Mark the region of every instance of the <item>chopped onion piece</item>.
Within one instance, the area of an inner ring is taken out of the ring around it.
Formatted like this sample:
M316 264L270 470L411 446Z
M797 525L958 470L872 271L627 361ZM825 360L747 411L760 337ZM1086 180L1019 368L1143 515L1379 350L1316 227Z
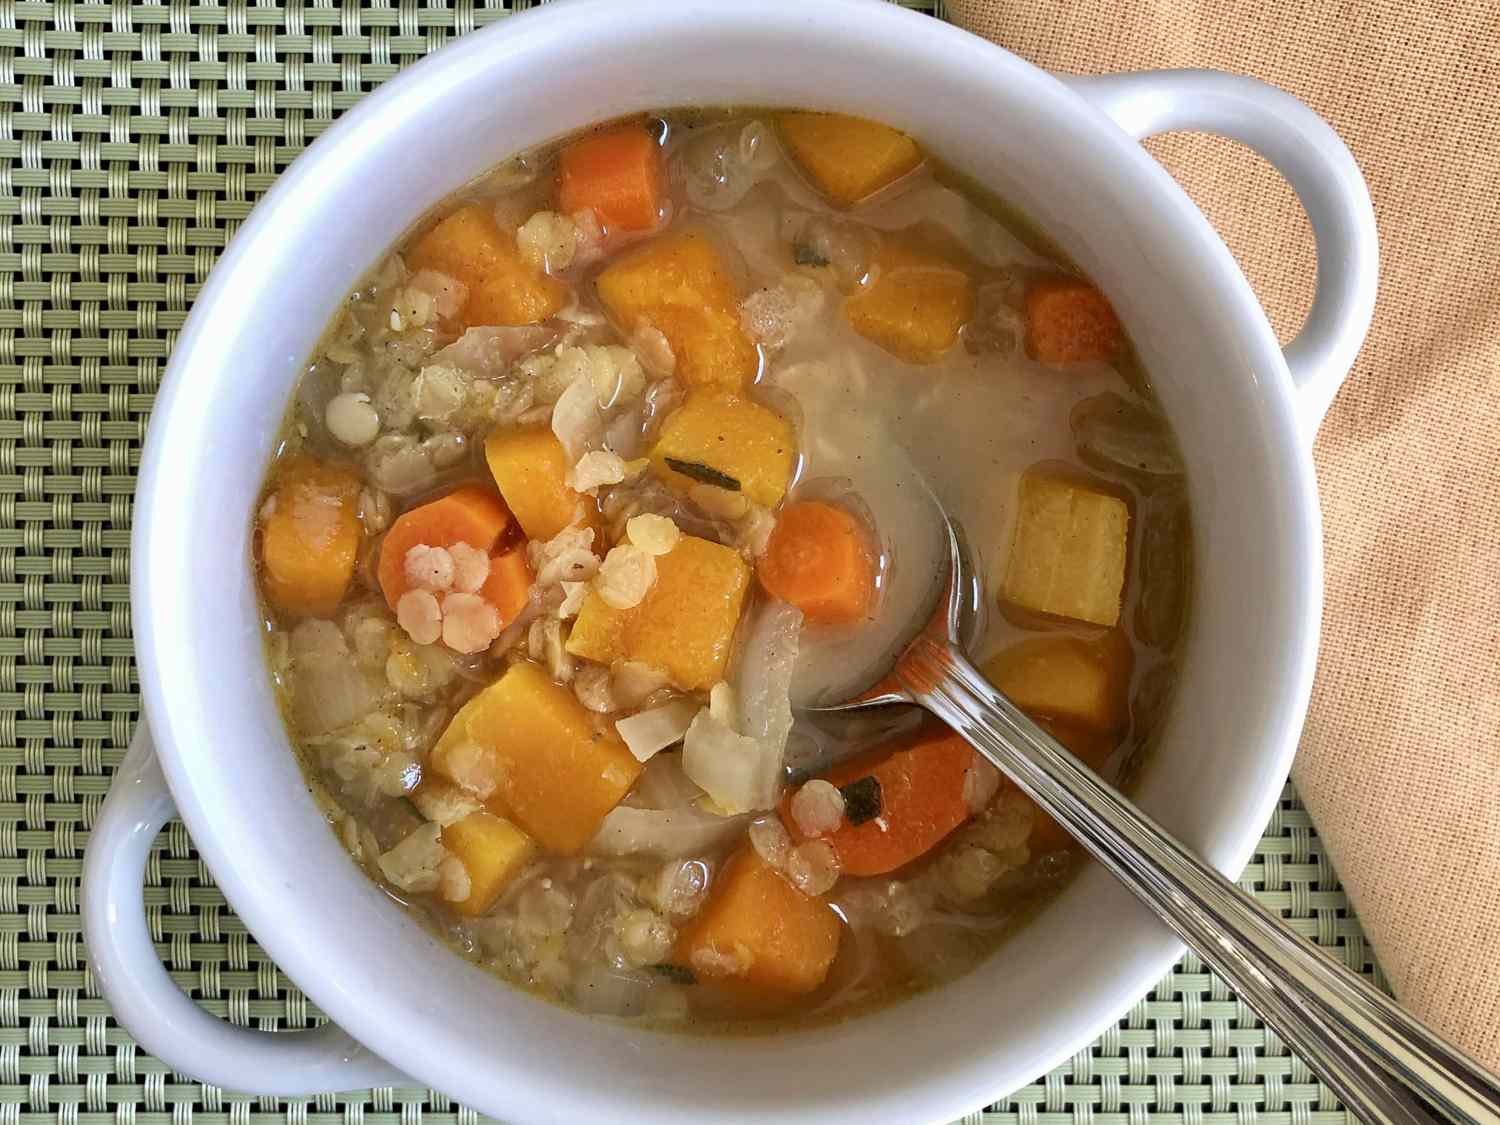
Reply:
M697 705L687 700L678 700L616 721L616 730L634 756L641 762L646 762L655 754L683 738L698 710Z
M669 858L692 856L712 850L740 833L745 824L745 817L717 817L690 806L674 809L643 809L621 804L607 814L586 850L596 855L621 856L636 854L651 854Z
M771 808L777 801L782 770L781 746L740 734L705 708L695 716L684 737L683 765L687 775L705 791L717 806L731 815Z

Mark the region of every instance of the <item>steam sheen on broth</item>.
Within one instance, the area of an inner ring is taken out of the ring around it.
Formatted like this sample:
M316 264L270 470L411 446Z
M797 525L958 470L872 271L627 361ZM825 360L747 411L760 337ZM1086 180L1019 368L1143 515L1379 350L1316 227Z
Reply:
M1042 241L886 126L833 114L685 109L596 127L510 160L426 216L345 302L298 387L255 520L271 672L310 786L354 861L455 950L521 987L590 1012L684 1028L762 1030L786 1019L840 1018L964 973L1061 887L1081 859L1064 833L950 731L911 714L829 732L795 716L792 705L865 687L921 612L945 570L931 496L963 526L986 584L986 613L973 655L995 682L1095 769L1120 779L1149 744L1170 694L1191 581L1187 506L1174 441L1108 302ZM848 761L788 785L787 772L840 738Z

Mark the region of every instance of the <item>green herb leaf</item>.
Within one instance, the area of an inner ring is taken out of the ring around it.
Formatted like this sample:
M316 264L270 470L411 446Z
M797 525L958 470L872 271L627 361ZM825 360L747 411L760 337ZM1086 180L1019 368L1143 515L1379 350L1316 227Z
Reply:
M666 457L665 462L670 469L700 482L729 491L740 491L741 485L738 480L708 465Z
M798 242L793 247L794 264L801 266L824 267L830 264L828 259L812 247Z
M685 985L692 985L696 983L696 977L693 971L688 967L669 963L659 963L650 966L651 970L661 975L674 983Z
M844 800L845 814L851 825L858 826L880 815L882 804L880 783L876 777L870 775L858 779L840 788L840 792Z

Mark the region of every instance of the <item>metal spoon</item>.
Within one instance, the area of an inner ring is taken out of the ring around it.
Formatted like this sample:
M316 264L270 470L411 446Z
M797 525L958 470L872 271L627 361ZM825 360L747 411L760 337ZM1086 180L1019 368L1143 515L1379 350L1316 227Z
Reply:
M1340 966L1237 888L1058 743L986 681L966 659L961 639L979 601L980 583L972 573L959 531L943 516L951 567L945 593L930 621L898 657L890 673L862 696L837 705L805 709L813 715L856 714L895 704L916 704L942 719L1030 795L1247 1001L1328 1083L1360 1121L1408 1124L1444 1120L1438 1110L1462 1122L1500 1122L1500 1084L1474 1061L1431 1031L1358 975Z

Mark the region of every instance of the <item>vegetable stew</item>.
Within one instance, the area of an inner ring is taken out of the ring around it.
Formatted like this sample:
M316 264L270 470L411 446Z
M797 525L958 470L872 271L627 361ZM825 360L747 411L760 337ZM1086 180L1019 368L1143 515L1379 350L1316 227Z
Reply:
M1082 860L1064 833L948 729L910 715L825 729L799 716L796 703L863 688L889 657L946 571L923 481L965 528L988 590L977 654L987 676L1091 765L1122 781L1152 739L1170 697L1191 582L1189 519L1176 445L1110 301L1006 208L947 172L911 138L876 122L823 113L686 109L605 124L509 160L422 220L343 303L299 385L255 517L255 559L273 677L311 788L352 859L459 953L523 987L589 1012L694 1028L750 1028L847 1015L963 973L1060 888Z

